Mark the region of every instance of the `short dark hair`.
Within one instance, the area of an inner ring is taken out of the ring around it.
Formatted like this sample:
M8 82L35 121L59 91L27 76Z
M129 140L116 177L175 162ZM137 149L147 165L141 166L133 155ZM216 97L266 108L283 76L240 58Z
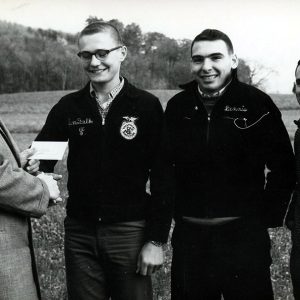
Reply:
M82 36L86 35L90 35L102 32L110 32L110 33L113 38L119 45L123 45L123 43L121 35L118 29L112 24L107 22L99 21L94 21L96 22L92 22L89 24L79 33L78 40L79 41Z
M191 54L192 52L193 46L196 42L203 41L210 41L223 40L227 46L229 52L232 53L234 52L233 45L229 37L224 33L216 29L206 29L196 36L192 42L191 47Z
M296 67L295 72L295 76L297 71L297 70L300 65L300 60L299 60Z

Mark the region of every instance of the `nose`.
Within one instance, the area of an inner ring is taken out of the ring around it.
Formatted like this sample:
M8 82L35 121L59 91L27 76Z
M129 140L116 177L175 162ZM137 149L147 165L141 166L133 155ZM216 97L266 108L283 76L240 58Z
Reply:
M101 62L97 59L95 55L92 55L92 57L90 63L91 66L98 66Z
M210 59L209 58L205 58L203 61L202 68L203 70L208 71L212 69L212 64Z

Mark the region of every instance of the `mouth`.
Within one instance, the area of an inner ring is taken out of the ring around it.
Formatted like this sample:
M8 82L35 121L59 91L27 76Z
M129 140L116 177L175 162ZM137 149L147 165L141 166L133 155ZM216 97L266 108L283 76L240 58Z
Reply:
M104 68L102 69L88 70L89 73L93 74L97 75L95 74L100 74L107 70L109 68Z
M208 81L208 82L212 81L216 78L217 78L218 75L216 74L212 75L200 75L200 78L204 81Z

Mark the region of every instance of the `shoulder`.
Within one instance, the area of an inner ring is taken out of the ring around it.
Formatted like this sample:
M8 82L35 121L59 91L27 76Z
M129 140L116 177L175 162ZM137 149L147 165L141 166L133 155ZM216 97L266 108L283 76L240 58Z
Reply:
M192 102L193 104L195 102L191 99L195 97L195 92L197 88L197 82L193 81L186 84L178 86L183 89L176 94L172 97L170 99L167 104L167 108L166 109L167 113L175 110L180 109L185 106L189 106Z
M168 102L169 103L180 103L180 102L185 100L188 96L190 93L190 91L184 90L180 90L182 91L178 91L178 93L176 93L173 97L172 96Z
M71 104L79 99L81 99L88 94L88 88L86 85L85 87L81 89L70 93L62 97L58 102L58 104L63 105Z
M148 90L141 89L129 83L128 82L127 90L127 94L132 97L135 98L137 98L142 101L144 100L145 101L156 102L158 99L155 95L147 91Z
M264 100L267 101L272 99L264 92L256 87L253 86L242 82L237 82L235 86L236 86L236 91L240 93L243 93L245 96L253 98L253 101L257 100L256 99L260 101Z
M71 108L76 106L80 103L85 103L87 99L83 99L88 96L88 89L86 85L85 87L79 90L70 93L65 95L55 104L51 110L51 113L64 113L67 111L69 112Z
M145 90L138 88L133 85L129 83L128 82L125 93L125 97L127 97L129 101L131 101L137 105L140 109L149 111L150 110L157 110L162 111L162 107L160 102L158 98L153 94Z
M267 110L277 115L281 115L280 111L279 110L270 96L261 90L251 85L240 82L238 82L236 89L237 94L238 96L242 96L248 103L249 104L257 109Z

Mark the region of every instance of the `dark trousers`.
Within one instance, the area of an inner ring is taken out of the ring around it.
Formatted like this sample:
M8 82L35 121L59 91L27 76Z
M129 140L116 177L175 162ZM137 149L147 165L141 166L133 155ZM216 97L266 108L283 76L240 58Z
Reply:
M257 225L240 220L237 220L225 225L213 226L203 226L187 224L176 224L172 239L173 250L172 273L172 281L171 285L172 289L172 300L221 300L223 295L224 300L273 300L273 294L270 273L271 258L270 255L270 240L267 230Z
M290 270L292 281L293 287L293 291L295 300L300 300L300 199L298 198L297 199L295 210L294 228L292 230L292 248L290 260ZM299 193L297 196L298 197L300 197Z
M65 248L66 270L68 297L69 300L104 300L108 299L117 300L152 300L152 292L151 277L136 274L137 262L139 253L144 243L144 221L118 223L112 224L94 224L84 223L74 219L67 217L65 221Z

